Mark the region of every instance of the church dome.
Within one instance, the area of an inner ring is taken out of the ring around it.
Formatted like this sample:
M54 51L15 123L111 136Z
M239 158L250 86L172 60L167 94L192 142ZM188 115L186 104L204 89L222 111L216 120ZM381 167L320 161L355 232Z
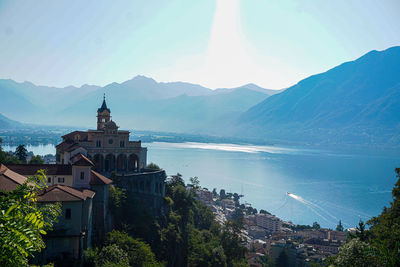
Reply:
M106 128L110 129L114 129L118 128L118 127L115 122L111 120L112 121L107 122L104 126Z

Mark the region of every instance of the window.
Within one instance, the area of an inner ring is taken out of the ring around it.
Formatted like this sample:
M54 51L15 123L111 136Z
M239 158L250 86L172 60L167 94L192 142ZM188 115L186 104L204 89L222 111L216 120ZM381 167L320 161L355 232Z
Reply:
M84 172L80 172L80 179L83 180L84 180L84 175L85 177Z
M67 207L65 215L65 219L69 220L70 218L71 220L71 210L72 209L68 208Z
M109 144L113 144L113 139L109 139L108 142Z
M96 147L101 147L101 142L102 141L98 140L96 142Z
M120 147L124 147L125 145L124 146L124 141L120 141Z
M51 177L48 177L48 183L51 183Z
M64 183L64 178L62 177L58 177L58 182L60 183Z

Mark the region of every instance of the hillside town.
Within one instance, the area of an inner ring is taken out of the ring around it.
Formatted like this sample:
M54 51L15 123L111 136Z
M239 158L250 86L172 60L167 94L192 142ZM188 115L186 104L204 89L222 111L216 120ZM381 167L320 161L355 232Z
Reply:
M249 251L246 256L250 266L259 267L263 266L260 262L259 258L267 255L276 263L279 257L287 257L288 266L303 267L316 263L322 263L325 259L338 253L340 247L347 239L349 232L355 232L354 228L340 231L330 229L322 228L317 224L313 227L309 226L297 226L291 222L286 222L262 209L259 213L248 204L246 206L239 203L238 199L241 195L229 193L225 194L224 190L221 190L222 194L217 194L215 189L213 192L206 189L196 188L197 199L212 209L217 221L222 223L229 219L241 219L245 230L241 231L247 241L246 246Z

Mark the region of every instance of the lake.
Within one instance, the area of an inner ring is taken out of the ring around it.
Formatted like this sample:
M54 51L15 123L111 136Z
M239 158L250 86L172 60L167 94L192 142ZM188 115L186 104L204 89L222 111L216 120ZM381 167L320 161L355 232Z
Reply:
M202 186L211 190L215 188L245 194L241 202L246 202L258 209L264 209L285 220L291 221L297 224L312 224L315 220L324 227L335 228L340 218L346 228L355 226L360 219L365 220L380 213L383 207L391 202L391 191L396 180L394 168L400 166L400 153L391 151L335 151L286 147L199 143L166 143L156 142L143 145L148 147L148 162L154 162L166 170L168 175L181 173L187 182L191 176L198 176ZM54 146L49 145L41 146L27 146L28 150L41 155L55 152ZM2 146L4 150L15 150L15 147Z

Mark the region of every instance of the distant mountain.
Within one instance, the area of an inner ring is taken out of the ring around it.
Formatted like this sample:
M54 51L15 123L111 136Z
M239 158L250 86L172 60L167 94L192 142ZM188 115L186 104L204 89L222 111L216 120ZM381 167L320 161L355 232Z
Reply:
M395 47L382 51L371 51L357 60L345 63L323 73L309 77L280 93L272 96L242 114L235 124L233 133L265 139L286 140L292 140L315 143L331 143L370 144L377 143L400 144L400 47Z
M12 120L8 118L1 114L0 115L0 129L14 129L22 127L23 125L22 123Z
M251 83L238 87L234 88L220 88L213 91L214 94L231 92L238 89L248 89L254 91L263 93L270 96L281 92L285 90L285 89L276 90L270 89L266 89L258 86L258 85Z
M214 93L203 95L192 95L183 94L170 98L158 97L156 96L152 99L143 95L139 98L136 94L130 92L122 91L114 92L122 88L113 88L113 91L107 91L107 103L111 109L113 118L124 128L146 130L185 132L195 132L208 130L212 127L219 124L220 120L232 120L252 106L264 100L268 95L263 93L243 88L223 93ZM81 100L59 113L58 121L64 121L70 125L79 116L79 122L83 122L87 125L94 125L96 112L100 104L102 98L101 91L95 91L91 96Z
M212 90L199 85L182 82L158 82L151 78L143 76L137 76L132 79L121 83L112 83L103 87L87 85L80 87L71 86L63 88L37 86L29 82L20 83L10 80L0 80L0 92L3 97L4 105L0 106L0 112L11 118L24 122L45 125L70 125L88 127L95 127L95 118L97 110L105 93L114 118L122 127L147 130L190 132L209 129L221 119L225 121L233 119L252 106L260 102L277 91L265 89L253 84L242 86L237 88Z

